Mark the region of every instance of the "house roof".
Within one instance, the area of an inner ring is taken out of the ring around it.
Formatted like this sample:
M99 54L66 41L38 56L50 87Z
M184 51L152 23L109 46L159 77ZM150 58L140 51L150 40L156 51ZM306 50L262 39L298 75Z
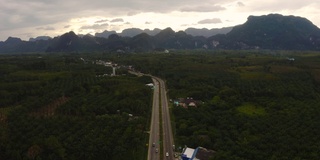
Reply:
M195 149L189 148L187 148L185 149L183 154L186 155L187 158L191 158L193 156Z
M174 101L177 101L181 103L184 103L197 102L197 100L195 100L192 98L179 98Z

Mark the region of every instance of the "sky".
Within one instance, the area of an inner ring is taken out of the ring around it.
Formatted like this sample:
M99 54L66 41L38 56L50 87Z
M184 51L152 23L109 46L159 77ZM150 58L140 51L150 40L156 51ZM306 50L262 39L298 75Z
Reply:
M26 40L40 36L48 36L53 37L58 36L73 30L77 34L93 34L103 32L104 30L121 32L124 29L129 28L152 29L156 28L163 29L169 27L176 31L183 30L187 28L209 28L207 29L235 26L245 23L249 15L259 16L274 13L285 15L291 15L303 17L308 19L317 26L320 27L320 0L270 0L266 1L256 0L178 0L0 0L0 41L5 41L9 36L16 37Z

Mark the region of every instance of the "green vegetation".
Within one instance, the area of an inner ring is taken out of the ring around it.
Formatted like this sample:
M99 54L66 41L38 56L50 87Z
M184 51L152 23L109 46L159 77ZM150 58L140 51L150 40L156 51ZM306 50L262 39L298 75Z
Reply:
M319 114L320 110L320 81L319 76L320 54L315 52L263 51L265 52L247 51L173 51L169 54L150 54L124 55L114 59L120 63L133 65L138 70L161 77L166 80L170 99L191 97L205 102L196 108L191 107L187 109L180 107L173 107L175 134L175 143L177 147L186 145L194 148L200 146L215 150L216 152L214 159L231 159L238 160L253 159L275 159L279 160L294 159L320 159L320 154L318 150L320 146L320 122ZM288 59L288 57L296 59L293 61Z
M111 77L100 75L112 73L110 67L93 64L96 59L93 55L90 59L85 55L81 55L87 62L81 60L80 55L72 54L53 55L4 55L0 57L0 159L73 159L77 160L84 159L129 159L145 159L147 152L145 145L149 137L146 132L149 128L150 113L152 98L152 91L144 84L152 82L149 77L136 77L129 74ZM126 73L122 70L120 74Z
M162 78L167 82L169 98L173 99L190 97L203 102L197 107L184 108L175 106L171 107L176 149L185 145L193 148L200 146L217 151L213 159L253 160L262 159L275 159L279 160L296 159L319 159L320 134L320 54L316 52L259 51L214 51L200 50L194 51L185 50L181 51L172 51L168 54L157 53L143 54L109 54L101 53L80 55L76 54L63 54L4 56L0 56L0 108L0 159L128 159L146 159L147 130L149 126L152 92L145 84L151 82L150 78L128 75L124 68L118 72L124 76L108 77L96 77L105 73L110 74L112 70L102 66L80 61L80 56L86 60L109 60L118 64L131 65L138 71L151 74ZM133 113L133 117L128 116Z
M266 114L265 109L261 107L258 107L252 104L248 103L243 105L242 105L236 108L238 111L239 112L246 115L251 116L262 116Z

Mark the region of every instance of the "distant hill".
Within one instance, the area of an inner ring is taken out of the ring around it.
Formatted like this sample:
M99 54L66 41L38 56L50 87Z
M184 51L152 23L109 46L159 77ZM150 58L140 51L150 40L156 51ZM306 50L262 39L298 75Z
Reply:
M127 28L129 29L125 29L120 33L115 32L117 31L108 31L106 30L101 33L96 33L95 36L98 37L107 38L111 35L114 34L118 34L119 36L126 37L133 37L142 33L145 33L151 36L153 36L159 33L161 30L156 28L152 30L147 29L143 30L138 28Z
M242 25L235 26L231 31L224 36L221 36L219 39L216 35L207 39L215 39L215 42L219 42L220 46L217 47L228 49L268 49L295 50L320 50L320 29L307 19L301 17L289 16L285 16L278 14L268 14L270 15L258 16L250 16L246 22Z
M164 29L144 30L133 28L124 30L121 34L114 31L105 31L101 33L96 33L95 36L89 35L78 36L72 31L57 37L39 40L22 41L20 38L9 37L5 42L0 42L0 53L27 52L87 52L94 51L113 52L117 51L126 52L138 52L161 51L168 49L258 49L281 50L320 50L320 29L305 18L293 16L285 16L278 14L271 14L262 16L250 16L244 24L233 27L217 29L198 29L190 28L185 31L180 31L176 32L169 28ZM212 34L216 35L208 36Z
M111 35L113 34L117 34L116 31L108 31L106 30L101 33L95 33L95 36L98 37L107 38Z
M151 36L155 36L157 34L161 31L160 29L156 28L152 30L148 29L144 29L144 30L137 28L127 28L129 29L125 29L120 33L115 32L117 31L108 31L106 30L100 33L96 33L95 36L98 37L108 38L111 34L118 34L119 36L126 37L133 37L139 34L144 33L145 33ZM194 36L200 36L209 37L218 34L225 34L231 31L232 27L224 27L226 28L216 29L209 29L211 30L204 28L200 29L192 28L187 28L185 31L186 33L191 35Z
M47 49L46 51L49 52L68 52L77 51L81 49L82 48L81 41L82 38L81 38L75 34L75 33L71 31L71 32L66 33L62 35L59 37L55 37L52 41L50 45Z
M35 38L30 38L29 41L33 41L44 40L48 40L52 38L48 36L39 36Z
M210 29L210 30L206 28L199 29L193 28L187 28L185 31L186 33L191 35L194 36L201 36L208 37L213 36L219 34L226 34L231 31L233 27L224 27L226 28L214 29Z
M33 42L29 41L22 41L20 38L10 37L5 41L4 42L0 42L0 53L15 53L34 52L43 52L46 50L50 43L50 40L36 41Z
M156 28L152 30L147 29L143 30L142 30L138 28L129 28L131 29L126 29L122 31L119 35L125 37L133 37L139 34L144 33L149 34L147 35L153 36L157 34L161 31L160 29Z

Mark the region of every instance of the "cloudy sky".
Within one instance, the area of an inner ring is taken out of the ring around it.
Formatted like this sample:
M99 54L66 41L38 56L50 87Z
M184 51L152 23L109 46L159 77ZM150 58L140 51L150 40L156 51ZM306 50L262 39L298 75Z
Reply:
M304 17L311 21L320 28L320 4L319 0L270 0L266 1L256 0L178 0L0 0L0 41L6 40L8 36L17 37L27 41L30 37L44 36L57 36L72 30L78 34L92 34L106 30L120 32L124 29L129 28L151 29L158 28L163 29L169 27L176 31L183 30L190 27L197 28L218 28L238 25L244 23L249 15L264 15L274 13Z

